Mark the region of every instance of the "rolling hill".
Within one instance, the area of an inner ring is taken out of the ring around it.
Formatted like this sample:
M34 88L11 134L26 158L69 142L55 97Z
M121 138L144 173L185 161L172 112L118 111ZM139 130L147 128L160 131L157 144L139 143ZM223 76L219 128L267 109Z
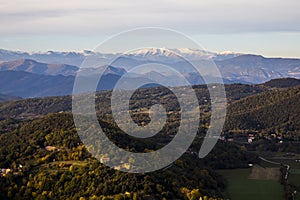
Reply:
M18 60L0 63L0 71L20 71L27 72L44 75L62 75L67 76L71 75L74 76L78 70L79 69L78 67L64 64L51 64L41 63L34 60L26 59L21 59L23 60Z
M51 75L39 74L21 71L0 71L0 93L7 95L14 96L18 96L24 98L40 97L53 96L60 96L73 94L72 93L75 77L75 76ZM112 89L119 78L120 78L123 71L119 69L112 67L108 67L106 72L102 76L98 85L97 90L107 90ZM92 79L98 79L93 70L92 72L91 70L87 78Z
M244 98L233 103L228 107L228 113L224 131L233 130L253 130L262 131L268 133L273 133L277 131L283 133L281 134L286 134L290 133L295 135L300 133L300 120L299 116L300 110L300 85L290 88L278 89ZM277 85L282 85L281 79Z
M43 75L36 74L20 71L0 71L0 93L13 96L19 96L23 98L33 97L50 96L58 96L70 94L72 90L74 79L73 75L68 77L60 75L55 76Z
M21 98L20 97L12 96L1 94L0 95L0 102L8 101L15 100L20 100Z

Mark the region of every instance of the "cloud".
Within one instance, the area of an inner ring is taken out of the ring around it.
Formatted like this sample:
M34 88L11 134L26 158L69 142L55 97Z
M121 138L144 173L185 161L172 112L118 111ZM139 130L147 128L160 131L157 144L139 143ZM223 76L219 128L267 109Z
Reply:
M42 1L38 0L13 0L0 3L0 17L1 35L43 34L97 34L114 33L126 29L142 26L160 26L193 33L222 33L245 32L276 31L300 31L300 13L298 10L300 3L298 0L254 0L250 1L242 0L217 0L205 1L187 0L183 1L171 0L151 0L153 1L119 0L106 1L100 0L72 0L74 1L46 0Z

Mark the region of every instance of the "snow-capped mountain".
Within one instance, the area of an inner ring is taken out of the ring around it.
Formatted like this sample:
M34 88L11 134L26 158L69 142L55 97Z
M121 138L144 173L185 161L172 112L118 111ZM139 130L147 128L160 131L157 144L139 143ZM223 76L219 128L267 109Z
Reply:
M0 62L11 61L23 59L29 59L34 60L38 62L52 64L64 64L76 66L80 66L81 64L85 59L87 57L96 55L98 59L108 59L111 54L107 54L95 53L92 51L85 50L81 52L59 52L55 51L39 52L31 52L31 53L19 51L11 51L0 49Z
M59 52L55 51L39 52L35 52L31 53L19 51L12 51L0 49L0 62L10 61L24 59L31 59L39 62L53 64L65 64L77 66L80 66L83 61L88 57L94 56L99 59L103 60L103 63L108 62L111 58L120 56L124 58L137 60L139 61L143 61L147 60L160 62L171 63L177 62L181 60L180 56L190 60L200 60L205 59L222 60L235 57L242 54L230 52L225 52L217 53L194 49L184 48L173 49L165 48L145 48L124 53L108 53L94 52L89 50L85 50L81 52Z
M213 52L196 49L183 48L179 48L177 49L173 49L171 50L181 55L183 55L189 59L192 60L198 60L199 58L206 59L219 60L223 60L239 56L239 55L243 55L240 53L235 53L230 51L218 52Z
M144 49L140 49L131 51L124 53L125 56L134 56L147 57L151 56L164 57L176 57L176 55L171 49L165 48L142 48Z
M220 52L218 53L206 51L198 49L182 48L173 49L169 48L145 48L137 50L136 50L125 53L124 56L125 57L133 58L141 60L147 60L165 62L169 63L173 63L178 62L182 60L181 56L185 59L192 60L206 60L210 59L215 60L222 60L235 57L243 54L238 53L230 52L229 51L225 52Z

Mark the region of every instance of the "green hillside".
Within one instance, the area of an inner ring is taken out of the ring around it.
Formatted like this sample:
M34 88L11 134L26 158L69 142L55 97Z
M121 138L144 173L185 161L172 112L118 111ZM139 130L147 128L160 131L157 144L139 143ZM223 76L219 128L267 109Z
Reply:
M300 87L298 86L293 88L283 89L277 89L271 92L264 93L248 97L236 102L232 103L228 108L228 115L226 123L225 130L239 129L258 130L272 131L281 130L285 133L290 132L299 133L300 129L300 120L299 116L300 110Z

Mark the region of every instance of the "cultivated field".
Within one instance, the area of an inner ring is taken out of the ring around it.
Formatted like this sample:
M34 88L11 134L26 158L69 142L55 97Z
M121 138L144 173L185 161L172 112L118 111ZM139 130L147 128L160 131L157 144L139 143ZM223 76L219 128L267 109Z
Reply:
M284 193L283 186L276 180L274 180L278 178L278 172L274 168L270 170L267 175L262 174L264 171L262 167L255 166L252 168L243 169L223 170L219 171L223 176L227 178L228 182L227 194L229 199L236 200L251 200L255 199L260 200L260 199L267 200L280 200L284 199Z

